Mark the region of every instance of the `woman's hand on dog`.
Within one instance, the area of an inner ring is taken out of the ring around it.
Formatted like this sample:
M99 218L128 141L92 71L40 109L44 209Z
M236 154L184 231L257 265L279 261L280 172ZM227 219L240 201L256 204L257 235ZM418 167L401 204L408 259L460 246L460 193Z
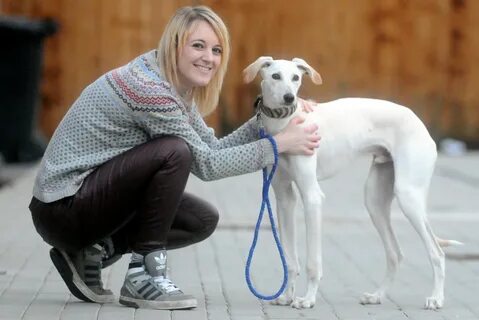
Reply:
M307 113L312 112L314 111L314 107L317 105L314 101L306 100L303 99L298 97L298 100L300 104L301 108L302 111Z
M279 153L286 152L284 153L303 155L314 155L314 149L318 147L321 138L317 131L319 127L315 124L311 124L306 126L302 125L305 119L301 117L294 117L283 130L274 137L277 144Z

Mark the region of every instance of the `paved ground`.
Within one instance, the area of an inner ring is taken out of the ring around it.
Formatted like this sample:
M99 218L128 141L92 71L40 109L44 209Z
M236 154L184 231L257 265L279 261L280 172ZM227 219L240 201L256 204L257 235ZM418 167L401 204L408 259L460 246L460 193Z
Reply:
M260 174L254 174L207 183L191 178L188 185L189 190L211 200L222 212L219 228L212 237L198 245L170 252L172 277L184 291L194 294L198 298L199 306L193 310L172 312L126 308L118 304L102 305L84 303L71 296L48 258L48 247L34 231L27 208L36 166L4 167L0 176L6 175L14 181L0 189L0 319L114 319L231 320L282 319L419 319L479 319L479 170L479 153L470 153L461 157L440 157L432 184L429 202L430 219L437 234L445 238L451 238L466 242L465 246L448 250L445 308L438 312L422 310L425 298L431 291L430 268L416 234L394 206L394 226L406 257L395 283L383 306L362 306L357 302L362 291L371 291L382 277L384 269L383 248L361 202L363 182L366 176L369 159L360 159L349 169L333 179L322 183L327 199L324 210L324 274L316 307L308 310L297 310L287 307L272 306L255 298L249 291L244 280L244 268L260 204ZM259 290L269 294L279 288L282 277L280 262L266 221L262 229L252 269L253 278ZM124 257L120 262L105 270L104 276L107 286L119 293L129 257ZM304 279L298 291L304 292ZM305 255L304 250L300 250L302 262ZM298 234L304 235L302 224ZM304 245L304 239L300 238L300 246Z

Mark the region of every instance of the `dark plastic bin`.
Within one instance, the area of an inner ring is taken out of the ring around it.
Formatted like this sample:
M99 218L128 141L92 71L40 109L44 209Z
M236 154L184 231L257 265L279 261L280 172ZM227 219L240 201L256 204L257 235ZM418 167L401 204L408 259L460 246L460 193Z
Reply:
M6 162L26 162L36 160L42 156L45 148L45 142L36 132L36 117L39 100L39 91L43 57L43 46L44 38L55 33L58 27L56 22L50 19L35 21L21 17L5 16L0 16L0 39L1 43L0 56L0 152Z

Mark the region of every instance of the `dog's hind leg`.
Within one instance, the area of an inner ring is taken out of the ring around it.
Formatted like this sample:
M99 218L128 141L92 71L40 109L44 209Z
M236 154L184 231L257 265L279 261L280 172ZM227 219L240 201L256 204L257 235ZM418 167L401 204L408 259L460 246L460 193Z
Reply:
M402 255L398 242L391 225L391 203L393 198L394 176L394 169L392 161L388 161L383 163L378 163L373 160L365 187L365 205L384 245L387 267L385 277L377 290L373 293L364 293L360 300L361 304L378 304L382 302L386 292L393 280L403 256Z
M434 283L433 290L431 296L426 299L425 308L434 310L442 307L444 302L445 261L445 255L437 240L427 219L426 212L426 198L435 163L436 155L435 148L430 150L430 152L426 152L426 148L423 147L419 149L408 150L408 155L418 154L421 156L415 159L407 158L395 163L396 180L394 189L397 200L403 212L417 232L425 245L430 261L432 267Z
M436 240L426 216L424 194L423 196L422 190L418 190L413 187L396 191L396 195L401 208L421 238L427 250L433 272L434 284L433 290L431 296L426 299L425 308L434 310L442 307L444 300L445 263L445 257L444 253Z
M297 277L299 274L299 261L296 247L297 243L295 225L295 221L296 217L295 210L297 200L297 196L293 189L293 183L283 170L278 170L273 180L273 188L275 193L277 208L278 227L281 241L287 265L288 273L288 284L285 290L285 292L276 299L272 301L272 304L281 305L290 305L292 302L295 295L295 289Z

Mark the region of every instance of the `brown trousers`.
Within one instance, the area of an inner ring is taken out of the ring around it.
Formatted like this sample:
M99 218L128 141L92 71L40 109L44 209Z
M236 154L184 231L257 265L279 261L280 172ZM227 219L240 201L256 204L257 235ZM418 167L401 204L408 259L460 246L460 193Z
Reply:
M164 247L171 249L183 247L201 241L213 233L218 221L218 212L213 206L198 197L183 192L190 172L191 154L187 144L180 138L169 136L154 139L133 148L115 157L97 168L87 176L78 192L74 195L51 203L44 203L33 197L30 207L34 224L38 232L46 242L55 247L74 252L110 236L114 243L116 252L124 253L132 250L141 254L146 254Z

